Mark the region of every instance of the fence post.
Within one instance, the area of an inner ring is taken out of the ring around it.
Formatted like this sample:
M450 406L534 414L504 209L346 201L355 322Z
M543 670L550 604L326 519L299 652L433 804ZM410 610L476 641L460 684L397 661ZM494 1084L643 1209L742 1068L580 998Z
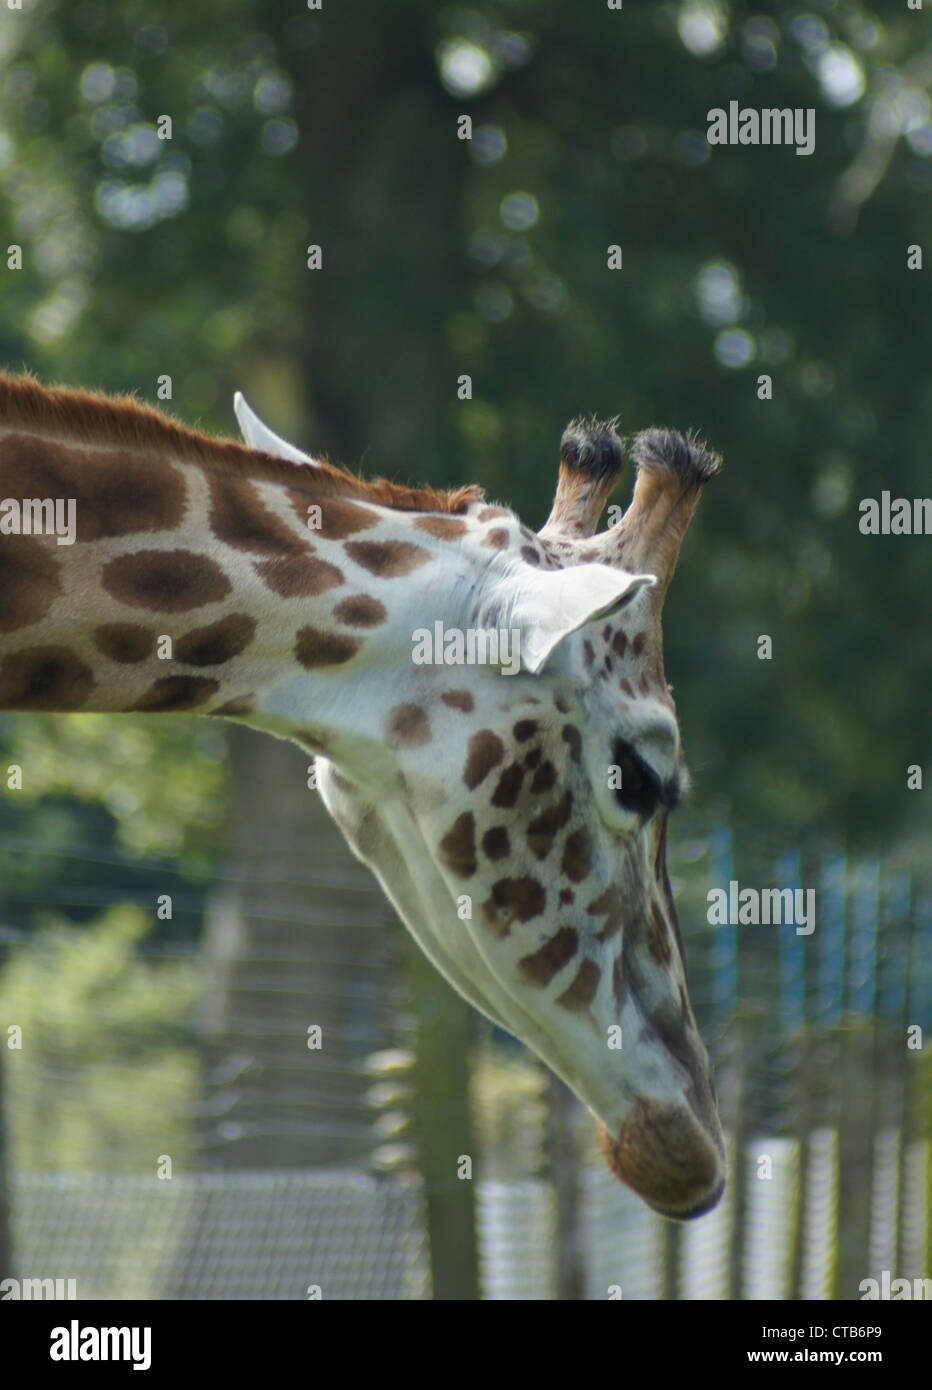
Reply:
M841 1065L840 1082L842 1106L839 1141L838 1258L836 1266L835 1298L856 1299L860 1281L869 1275L870 1224L874 1195L874 1141L878 1117L878 1021L876 1017L877 935L879 905L879 864L873 856L848 877L849 906L846 960L846 1018L841 1043Z
M833 1299L858 1299L858 1283L873 1272L868 1268L870 1220L873 1195L873 1141L875 1129L874 1087L871 1083L875 1026L873 1021L868 1025L846 1027L840 1039L840 1064L837 1083L842 1097L839 1130L839 1160L837 1233L838 1239Z
M580 1166L575 1123L577 1102L568 1087L548 1069L547 1075L546 1148L546 1172L554 1192L556 1211L556 1298L562 1301L581 1300L584 1296L584 1253L582 1248Z
M806 1006L807 994L806 982L807 946L810 939L785 930L785 924L778 939L780 978L780 1035L776 1062L780 1076L794 1078L790 1088L781 1079L777 1095L777 1127L792 1136L797 1145L792 1198L787 1210L789 1233L789 1254L782 1294L789 1299L798 1299L803 1275L805 1206L809 1175L811 1044ZM774 876L776 887L803 888L803 875L800 851L795 850L777 857Z
M407 942L407 971L415 1017L414 1120L419 1167L424 1183L434 1300L476 1300L480 1298L475 1189L479 1157L472 1128L469 1089L469 1061L474 1019L472 1008L452 989L414 943ZM471 1159L472 1177L458 1177L465 1159Z

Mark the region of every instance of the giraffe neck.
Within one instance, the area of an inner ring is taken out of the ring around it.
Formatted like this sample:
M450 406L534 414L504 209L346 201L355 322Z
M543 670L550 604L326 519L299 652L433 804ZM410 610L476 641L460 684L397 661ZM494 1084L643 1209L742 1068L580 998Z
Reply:
M328 493L325 473L284 467L279 478L236 474L218 459L195 460L177 451L53 438L3 422L0 442L0 708L23 710L118 712L186 711L242 717L278 733L309 732L322 743L346 725L347 681L366 686L369 723L378 712L380 692L403 684L414 627L451 614L447 580L450 567L466 578L474 561L458 545L469 529L466 518L406 511ZM72 532L54 526L56 501L59 519L73 520Z

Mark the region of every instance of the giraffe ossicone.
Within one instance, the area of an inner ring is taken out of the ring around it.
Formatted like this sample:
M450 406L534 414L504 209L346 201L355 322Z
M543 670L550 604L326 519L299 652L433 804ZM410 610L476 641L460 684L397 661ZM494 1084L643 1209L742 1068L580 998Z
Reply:
M235 719L298 743L317 756L320 794L354 852L372 869L411 933L447 979L486 1016L524 1041L564 1079L597 1118L605 1158L618 1177L666 1216L692 1217L716 1204L725 1181L724 1147L706 1054L689 1003L681 938L665 863L666 826L686 779L673 703L663 672L660 618L682 538L703 485L721 465L698 441L664 430L645 431L632 444L636 476L631 503L615 526L598 533L598 521L625 459L613 422L575 421L563 436L554 509L538 534L472 487L443 491L364 481L281 440L236 396L236 413L248 447L203 436L132 400L42 388L34 379L0 376L0 499L74 500L76 543L58 548L54 534L22 534L0 514L0 710L187 711ZM520 633L521 669L507 678L492 663L420 664L412 659L412 634L439 624L465 632L505 628ZM157 639L172 636L169 660Z
M299 462L314 464L314 460L308 455L273 432L252 410L241 392L236 392L233 399L234 410L244 441L249 447L265 453Z
M593 620L620 611L640 589L656 582L654 575L631 575L593 562L583 572L576 570L541 570L524 565L518 584L503 583L501 593L489 595L485 611L476 615L481 627L495 631L510 630L508 625L513 624L519 634L527 634L521 645L520 657L524 669L536 674L562 638ZM234 395L234 409L244 441L249 447L292 460L314 463L312 458L271 430L249 406L241 392Z

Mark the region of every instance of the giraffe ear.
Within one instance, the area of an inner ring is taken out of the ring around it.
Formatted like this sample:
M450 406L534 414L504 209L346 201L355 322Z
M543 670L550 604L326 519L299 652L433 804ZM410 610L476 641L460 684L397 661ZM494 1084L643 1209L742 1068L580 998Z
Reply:
M285 458L295 462L315 463L312 458L278 436L264 424L248 405L242 393L238 392L234 396L234 410L245 442L249 447L271 455Z
M654 584L655 577L648 574L630 574L597 562L560 570L535 570L522 574L520 587L511 610L511 625L520 629L521 667L534 673L540 671L557 646L570 634L590 623L619 611L628 605L641 590Z

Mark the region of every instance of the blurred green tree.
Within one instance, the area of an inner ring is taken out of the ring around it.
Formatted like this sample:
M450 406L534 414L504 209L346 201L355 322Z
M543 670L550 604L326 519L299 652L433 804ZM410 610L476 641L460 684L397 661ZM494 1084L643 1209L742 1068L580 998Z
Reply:
M921 376L932 324L928 271L907 269L907 249L928 234L932 168L928 89L932 62L920 15L841 1L753 6L700 0L622 11L529 1L473 9L418 0L340 11L273 13L255 0L180 8L141 0L113 11L97 3L38 7L3 25L0 202L9 242L23 245L23 269L0 276L2 357L78 384L135 389L151 399L170 376L172 409L227 430L231 390L244 386L284 433L373 470L443 482L475 477L537 524L546 515L561 424L582 409L621 414L623 427L696 424L725 455L730 470L706 502L682 563L689 582L668 607L668 672L685 694L685 728L702 795L750 830L796 826L875 837L930 818L906 787L906 765L929 763L928 544L920 538L865 537L857 530L859 497L922 494L932 401ZM753 146L708 147L706 111L730 101L815 110L815 153ZM758 635L774 638L773 661L758 660ZM321 246L323 270L307 270L307 246ZM456 399L459 375L472 377L472 400ZM472 140L456 139L460 115L472 117ZM622 247L622 270L607 269L609 246ZM759 399L760 375L772 377L772 399Z

